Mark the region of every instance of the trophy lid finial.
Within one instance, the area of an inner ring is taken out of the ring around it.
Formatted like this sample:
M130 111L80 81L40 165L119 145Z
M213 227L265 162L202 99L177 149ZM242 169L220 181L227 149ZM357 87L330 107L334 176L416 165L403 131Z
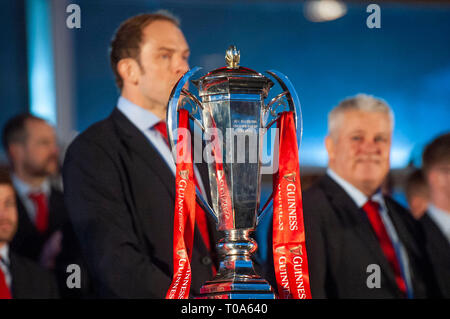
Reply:
M239 68L240 56L240 51L238 51L234 45L232 45L227 49L225 58L227 65L228 68L232 68L235 69Z

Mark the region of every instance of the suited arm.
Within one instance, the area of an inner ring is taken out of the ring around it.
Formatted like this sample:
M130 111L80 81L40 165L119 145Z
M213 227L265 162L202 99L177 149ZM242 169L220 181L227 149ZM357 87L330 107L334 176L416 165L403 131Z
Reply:
M49 295L47 299L57 299L61 298L57 283L56 279L55 279L53 274L49 275Z
M127 182L120 175L120 171L109 154L100 146L79 136L70 147L67 153L63 169L65 200L69 214L86 260L88 264L95 288L101 297L114 298L164 298L166 291L169 287L171 278L154 264L139 242L130 211L125 200L123 185Z
M317 198L316 194L305 192L303 199L303 207L305 228L306 244L308 260L308 268L310 276L310 283L312 298L326 298L330 297L327 291L327 271L328 257L326 239L326 227L324 227L324 221L322 217L323 211L327 209L327 208L320 204L325 202L325 199Z

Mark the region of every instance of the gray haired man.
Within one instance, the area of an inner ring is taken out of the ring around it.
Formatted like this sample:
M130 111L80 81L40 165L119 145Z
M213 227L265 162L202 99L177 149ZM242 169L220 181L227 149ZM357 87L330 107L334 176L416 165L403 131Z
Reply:
M383 100L364 94L360 94L342 101L329 113L328 124L329 131L325 143L329 159L327 173L320 181L303 194L306 237L312 296L316 298L420 298L435 296L435 280L428 263L421 240L421 236L417 223L406 209L381 192L381 186L389 171L390 152L394 120L392 110Z

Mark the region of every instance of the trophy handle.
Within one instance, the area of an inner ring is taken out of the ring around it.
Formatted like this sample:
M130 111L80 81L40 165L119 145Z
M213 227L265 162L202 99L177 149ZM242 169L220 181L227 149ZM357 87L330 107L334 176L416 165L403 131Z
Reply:
M183 88L184 86L195 73L199 71L202 67L195 67L188 71L182 76L173 89L170 96L168 104L166 118L168 137L175 163L176 161L176 146L174 140L174 132L178 127L178 103L182 93L192 101L198 107L202 109L202 106L200 102L192 93L188 91ZM218 222L218 217L210 206L207 201L202 195L199 189L195 187L196 194L196 198L199 205L215 219L216 223ZM190 113L189 116L204 132L204 129L200 122L194 117Z
M267 104L266 109L267 112L271 110L272 105L279 101L285 97L288 102L289 110L294 112L294 116L296 128L297 141L298 149L300 150L301 141L302 137L302 127L303 129L302 120L301 107L299 99L296 91L293 85L286 75L278 71L274 70L265 71L275 78L280 85L283 90L283 92L279 94L275 97ZM273 209L273 191L268 199L258 214L257 221L258 225L260 221L267 213ZM274 119L265 126L265 128L269 128L277 121L278 117L277 115L275 119Z
M284 91L272 100L267 106L270 106L277 100L285 96L288 102L289 106L289 110L294 112L295 123L296 125L297 141L298 149L300 149L301 142L302 136L302 128L303 130L302 120L301 105L296 91L293 85L286 75L278 71L274 70L265 71L274 77L278 82ZM267 128L271 126L276 119L270 123L265 127Z

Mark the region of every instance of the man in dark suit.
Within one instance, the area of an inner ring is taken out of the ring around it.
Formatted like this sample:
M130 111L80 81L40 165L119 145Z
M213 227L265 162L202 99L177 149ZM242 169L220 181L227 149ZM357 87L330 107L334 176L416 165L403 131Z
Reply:
M39 263L46 268L56 272L63 296L78 296L81 290L68 290L66 286L66 267L73 263L82 264L79 247L71 226L65 207L63 194L61 190L51 183L51 177L57 175L59 168L59 151L55 131L45 120L27 113L23 113L11 118L6 124L3 130L3 143L11 164L11 177L16 193L16 200L18 208L18 229L11 246L17 254L27 257Z
M422 169L416 169L409 174L406 180L405 185L405 194L408 204L409 209L415 219L418 220L423 216L428 206L429 202L429 193L428 186L423 173Z
M62 193L51 186L50 176L57 173L58 167L58 147L54 129L42 119L26 113L11 118L6 124L3 131L3 138L4 146L11 164L12 171L11 175L16 192L19 215L19 228L12 245L17 252L39 262L42 256L44 264L53 264L60 247L60 229L67 217L64 206ZM47 256L43 256L43 250L46 243Z
M425 253L421 232L411 214L392 199L382 194L380 188L389 171L391 141L393 126L393 115L388 105L383 101L371 96L361 94L344 100L330 112L328 122L329 134L326 138L325 143L329 158L327 174L314 186L303 193L303 203L312 298L421 298L433 296L435 289L435 281Z
M110 54L112 68L121 94L116 107L108 118L93 125L77 137L68 150L64 164L63 175L67 206L91 273L95 289L100 297L115 298L164 298L171 282L173 274L173 228L175 191L174 164L164 136L166 107L171 90L178 80L188 69L189 48L176 19L164 12L135 16L122 23L112 40ZM200 229L212 231L214 226L197 223L194 238L194 245L191 264L192 274L191 294L196 294L203 283L212 277L212 257L206 246L211 246L212 236L208 239ZM197 180L202 183L197 171Z
M422 164L425 177L429 190L430 203L424 215L420 220L426 239L426 245L434 271L438 279L438 284L443 297L450 298L450 133L446 133L438 137L428 144L423 153Z
M56 283L52 275L34 262L13 252L10 246L10 242L16 232L18 219L17 213L16 198L13 186L7 171L2 169L0 172L0 299L32 299L37 298L41 299L58 298L58 291Z

